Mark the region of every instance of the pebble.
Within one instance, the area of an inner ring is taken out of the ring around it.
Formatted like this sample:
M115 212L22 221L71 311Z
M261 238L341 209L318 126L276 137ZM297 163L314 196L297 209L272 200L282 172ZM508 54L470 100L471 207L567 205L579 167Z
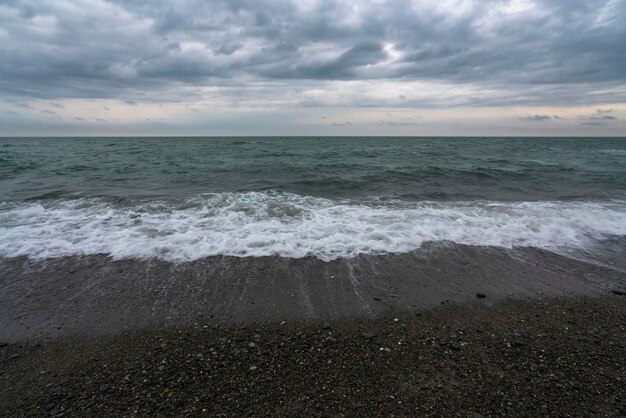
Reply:
M476 293L476 297L479 299L485 299L487 296L485 294L481 293Z
M285 322L284 320L280 322L280 325L285 325L286 324L286 320Z
M19 358L19 354L18 353L14 353L12 354L7 358L10 360L16 359Z
M141 350L101 357L100 364L120 366L101 369L98 365L86 364L88 371L58 376L60 387L43 390L40 397L23 401L23 416L47 413L58 404L57 412L70 415L69 406L78 414L95 416L108 408L112 414L179 415L205 413L212 416L224 410L243 415L273 414L340 415L356 400L373 415L416 415L451 416L460 403L448 405L439 399L467 402L463 415L473 417L472 408L488 416L507 416L541 415L540 406L554 399L554 409L546 410L558 416L571 409L571 403L559 401L558 397L572 389L584 393L580 415L593 415L588 405L598 409L597 414L620 416L614 406L602 404L604 399L619 399L619 330L625 319L616 312L605 325L603 314L592 329L572 327L567 333L562 329L568 318L560 314L519 326L519 314L508 320L475 323L468 319L452 325L448 319L457 313L444 312L441 321L435 320L437 312L426 314L416 324L407 316L392 316L347 326L340 320L333 320L332 333L320 322L284 328L270 326L263 330L263 342L256 341L249 329L238 331L248 339L243 343L228 343L217 336L201 335L170 341L166 339L155 346L146 342L147 352L156 361L148 361ZM491 377L501 373L506 374L498 396L507 396L513 403L490 402L489 393L483 393L488 398L472 400L471 388L489 386ZM416 362L424 366L422 375L416 374L404 385L376 386L385 383L389 367L402 373L413 369ZM186 362L196 349L214 345L210 338L217 342L217 357L208 362ZM28 352L14 349L12 344L0 356L19 351L25 359L6 367L30 367L37 376L48 363L30 365ZM548 390L538 389L552 370L559 370L559 378L549 382ZM369 399L372 390L396 400L378 405L379 398ZM279 403L291 396L298 396L303 408L291 409L294 403ZM574 308L583 311L572 317L585 326L586 309ZM534 336L545 329L550 330L550 338L540 341ZM577 341L579 336L582 349L573 343L563 356L563 343ZM528 345L524 349L507 349L506 342L514 347L518 340ZM602 345L590 347L596 335L602 338ZM97 390L105 382L111 384L106 394ZM548 365L542 370L535 366L538 357ZM31 375L25 376L38 386L42 379ZM325 344L334 334L339 334L335 345ZM485 346L489 356L473 355ZM519 375L521 384L505 385ZM71 400L64 394L71 391L80 394ZM344 386L328 384L342 380L351 384ZM270 402L274 402L270 411L259 411ZM405 332L398 326L406 322L411 329ZM294 338L298 330L300 335L310 335L309 339ZM601 372L592 368L606 361ZM611 302L619 306L621 299L613 297ZM247 349L252 340L259 349ZM319 388L314 382L322 380L326 386ZM404 407L398 409L392 405L401 401ZM11 380L22 378L9 372ZM207 393L206 384L210 382L214 384ZM124 382L118 378L129 372ZM578 390L571 383L580 381ZM476 327L483 328L483 333L475 332ZM139 363L129 370L133 360ZM571 367L562 372L558 367ZM606 300L612 297L605 290Z
M8 345L8 342L4 341L0 341L0 348L4 347Z
M621 290L615 289L616 290L612 290L612 292L613 294L622 296L626 296L626 292L625 290Z
M381 298L379 297L374 297L372 298L376 301L381 301Z
M461 347L459 344L453 343L449 343L448 346L451 350L458 351L460 351Z
M331 327L332 326L328 323L324 323L323 325L323 329L330 329Z

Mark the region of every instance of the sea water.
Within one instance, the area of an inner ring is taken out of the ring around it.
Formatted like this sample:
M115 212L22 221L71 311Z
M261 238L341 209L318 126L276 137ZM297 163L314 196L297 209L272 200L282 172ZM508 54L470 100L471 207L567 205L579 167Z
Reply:
M404 253L417 249L426 243L441 241L481 246L534 247L566 254L607 254L614 259L624 258L626 227L626 138L433 138L355 137L249 138L183 137L118 138L0 138L0 257L26 256L37 259L105 253L115 258L159 258L178 263L215 255L250 256L315 257L326 261L366 254Z

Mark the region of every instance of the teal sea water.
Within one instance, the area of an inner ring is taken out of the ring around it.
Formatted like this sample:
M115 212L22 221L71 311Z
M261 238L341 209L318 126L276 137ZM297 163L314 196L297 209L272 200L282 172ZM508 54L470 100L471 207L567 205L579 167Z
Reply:
M315 138L0 138L0 256L58 257L66 255L105 253L117 258L162 258L179 262L213 255L315 257L327 260L364 254L411 251L430 241L448 241L471 245L532 246L556 251L591 250L626 237L626 138Z

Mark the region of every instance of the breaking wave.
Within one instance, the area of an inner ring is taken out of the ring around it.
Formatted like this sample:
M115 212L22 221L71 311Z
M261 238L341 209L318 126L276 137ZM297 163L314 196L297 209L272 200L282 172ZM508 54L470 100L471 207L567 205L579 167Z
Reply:
M609 202L506 202L484 201L462 202L355 202L274 192L204 194L179 202L160 201L121 204L101 199L54 200L37 203L3 203L0 207L0 256L8 257L23 256L39 259L73 255L108 254L115 258L158 258L178 262L218 255L247 257L275 255L294 258L313 256L326 261L366 254L400 253L412 251L429 241L450 241L461 244L504 247L529 246L552 250L586 248L607 237L626 235L626 201L617 200Z

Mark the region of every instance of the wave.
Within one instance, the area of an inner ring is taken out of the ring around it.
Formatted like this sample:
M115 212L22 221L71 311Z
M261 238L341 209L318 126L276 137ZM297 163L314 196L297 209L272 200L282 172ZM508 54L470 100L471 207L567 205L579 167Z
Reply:
M27 256L38 259L73 255L108 254L115 258L159 258L171 261L188 261L214 255L237 256L279 256L295 258L314 256L326 261L366 254L400 253L412 251L430 241L450 241L461 244L504 247L529 246L552 250L586 248L607 237L626 235L626 202L503 202L485 201L463 202L408 202L392 201L361 203L274 192L204 194L178 202L158 201L124 204L98 199L55 200L36 203L3 203L0 207L0 257Z
M626 149L624 148L620 148L618 149L604 149L598 150L595 152L599 153L615 155L626 155Z

